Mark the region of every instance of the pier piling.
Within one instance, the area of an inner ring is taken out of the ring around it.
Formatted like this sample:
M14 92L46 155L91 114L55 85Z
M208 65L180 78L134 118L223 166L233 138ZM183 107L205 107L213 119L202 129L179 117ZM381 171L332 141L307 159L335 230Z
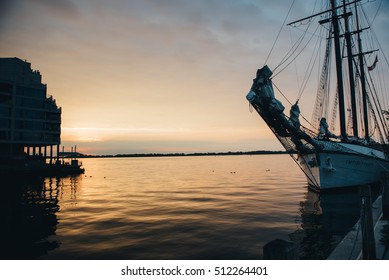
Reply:
M386 179L382 181L382 219L385 220L389 220L389 178L384 178Z
M369 185L361 186L361 215L360 219L361 223L362 239L362 251L363 259L367 260L376 259L376 250L374 234L373 219L372 212L371 189Z

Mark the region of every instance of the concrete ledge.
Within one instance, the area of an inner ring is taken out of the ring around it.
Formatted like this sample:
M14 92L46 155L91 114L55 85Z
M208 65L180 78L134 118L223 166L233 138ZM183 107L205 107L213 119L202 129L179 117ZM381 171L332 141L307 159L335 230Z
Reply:
M384 260L389 260L389 250L387 250L380 240L382 237L382 230L385 225L389 225L389 220L383 220L381 219L382 215L376 224L374 229L376 246L376 253L377 259Z
M362 236L361 231L360 220L359 220L333 251L327 259L330 260L354 260L361 259L362 255ZM379 196L373 204L372 207L372 212L374 228L375 235L376 253L378 259L385 259L385 249L383 244L379 241L381 238L381 230L383 226L387 222L381 220L382 214L382 196Z

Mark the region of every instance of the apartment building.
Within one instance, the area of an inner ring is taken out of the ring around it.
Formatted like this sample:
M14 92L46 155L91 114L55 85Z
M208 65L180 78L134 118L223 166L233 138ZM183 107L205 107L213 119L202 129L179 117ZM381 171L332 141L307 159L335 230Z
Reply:
M16 58L0 58L0 160L6 161L12 159L18 159L25 158L29 156L35 156L47 159L51 162L58 156L59 146L61 141L60 137L61 133L61 108L57 106L54 98L47 94L47 85L42 83L42 77L39 71L32 69L30 63L15 57Z

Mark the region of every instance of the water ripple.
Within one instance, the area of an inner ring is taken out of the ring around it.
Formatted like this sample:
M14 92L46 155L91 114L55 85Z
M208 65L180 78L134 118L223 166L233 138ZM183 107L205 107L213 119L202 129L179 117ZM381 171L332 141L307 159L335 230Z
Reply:
M262 248L268 242L276 238L288 239L290 235L315 222L309 215L323 215L322 209L311 211L319 198L307 195L305 178L287 155L255 156L199 157L153 158L116 158L83 160L87 173L81 176L58 179L49 179L17 188L20 192L5 193L12 200L7 200L6 228L11 230L1 232L0 239L11 240L10 244L16 244L1 253L4 258L85 259L262 259ZM40 221L39 227L33 227L33 221ZM30 231L36 234L24 234Z

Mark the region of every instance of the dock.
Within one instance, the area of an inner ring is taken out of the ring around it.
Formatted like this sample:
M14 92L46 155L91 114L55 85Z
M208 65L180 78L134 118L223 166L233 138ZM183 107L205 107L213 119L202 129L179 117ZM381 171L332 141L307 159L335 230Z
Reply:
M359 260L363 259L363 255L362 246L363 242L362 237L362 229L361 220L359 220L347 234L334 250L332 252L327 259L330 260ZM372 205L372 217L374 233L375 247L375 252L376 254L375 259L384 260L389 260L389 250L381 240L382 238L382 231L387 224L389 227L389 220L383 219L383 198L381 194L375 201Z
M384 177L376 187L379 187L379 193L376 193L377 189L373 192L375 200L372 204L371 185L359 186L359 193L361 202L359 219L350 229L342 239L330 253L326 253L327 257L323 256L328 260L389 260L389 177ZM300 259L299 247L299 243L292 240L274 239L266 244L263 249L263 258L269 260L296 260Z

